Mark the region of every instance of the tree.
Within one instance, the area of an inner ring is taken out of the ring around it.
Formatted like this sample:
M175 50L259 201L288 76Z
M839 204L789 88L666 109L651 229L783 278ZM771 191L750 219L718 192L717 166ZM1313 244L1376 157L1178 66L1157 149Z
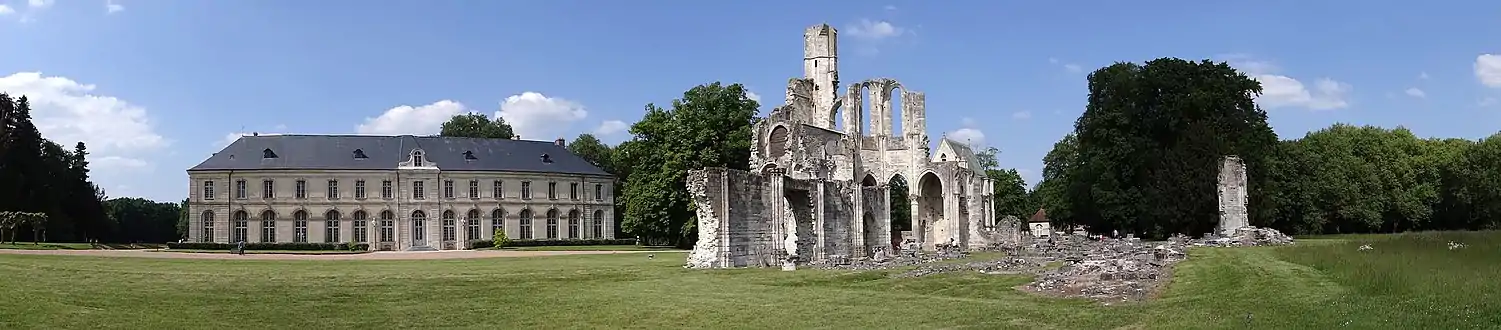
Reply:
M1064 228L1079 224L1072 216L1071 202L1067 193L1073 183L1071 179L1072 169L1077 161L1077 139L1075 135L1070 133L1058 141L1043 159L1044 167L1041 180L1033 191L1031 199L1037 203L1041 209L1045 209L1052 225L1058 228Z
M679 246L690 246L696 239L696 225L692 207L686 192L686 175L689 170L714 167L748 170L750 154L751 128L758 104L747 97L744 87L739 84L726 85L715 83L697 86L684 93L681 99L673 100L670 110L647 104L644 117L630 128L633 138L617 148L619 164L629 167L624 190L620 196L624 206L624 216L621 222L622 230L646 238L648 242L670 242Z
M612 153L612 149L603 143L591 134L584 133L580 135L567 145L567 149L583 158L591 163L612 174L616 174L613 164Z
M505 139L511 139L515 137L512 127L504 119L498 116L492 120L482 113L457 114L441 125L440 135L447 137L492 138Z
M976 154L980 168L986 177L990 178L993 182L993 198L995 205L995 220L1003 219L1006 215L1025 217L1036 211L1036 207L1029 197L1025 181L1016 169L999 169L998 155L1000 151L996 148L990 147Z
M888 184L890 209L890 217L892 224L893 231L908 231L912 230L910 194L910 188L908 183L902 176L898 175L892 178Z

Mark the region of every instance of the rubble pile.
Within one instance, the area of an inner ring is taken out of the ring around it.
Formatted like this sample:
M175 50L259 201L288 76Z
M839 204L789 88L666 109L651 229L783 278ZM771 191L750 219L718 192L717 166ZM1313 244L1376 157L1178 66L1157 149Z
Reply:
M1222 246L1264 246L1285 245L1293 243L1293 238L1282 233L1274 229L1247 226L1235 229L1230 237L1207 237L1201 245Z
M906 250L895 255L881 251L868 258L850 258L839 256L809 263L809 266L821 269L862 270L877 270L927 264L940 261L964 258L968 257L970 253L956 249L943 249L932 252L922 252L911 250Z

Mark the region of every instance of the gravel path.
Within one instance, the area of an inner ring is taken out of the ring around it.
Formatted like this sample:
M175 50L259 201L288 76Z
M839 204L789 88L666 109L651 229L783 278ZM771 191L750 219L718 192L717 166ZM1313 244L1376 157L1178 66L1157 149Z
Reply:
M659 252L661 251L516 251L494 250L471 250L420 252L395 252L387 251L356 254L301 255L291 254L249 254L241 255L225 253L204 253L160 252L152 250L34 250L0 249L0 254L31 255L59 255L109 257L171 258L176 259L238 259L261 260L410 260L518 257L636 253Z

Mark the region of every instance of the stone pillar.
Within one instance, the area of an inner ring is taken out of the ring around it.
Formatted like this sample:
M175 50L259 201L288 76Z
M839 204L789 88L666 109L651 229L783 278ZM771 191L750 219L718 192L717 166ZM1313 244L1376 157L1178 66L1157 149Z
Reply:
M473 238L466 236L469 234L468 227L470 220L467 216L457 219L457 228L455 228L456 234L455 232L456 240L455 249L463 250L468 248L468 241Z

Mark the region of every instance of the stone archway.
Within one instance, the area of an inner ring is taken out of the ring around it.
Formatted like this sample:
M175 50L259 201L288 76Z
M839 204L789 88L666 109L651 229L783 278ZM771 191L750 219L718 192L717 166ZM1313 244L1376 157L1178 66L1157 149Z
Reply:
M946 222L944 218L944 186L939 176L932 172L927 172L920 177L917 187L918 195L916 215L917 219L913 219L914 225L914 231L918 231L925 247L947 242L940 241L937 237L943 237L947 234L943 227Z

